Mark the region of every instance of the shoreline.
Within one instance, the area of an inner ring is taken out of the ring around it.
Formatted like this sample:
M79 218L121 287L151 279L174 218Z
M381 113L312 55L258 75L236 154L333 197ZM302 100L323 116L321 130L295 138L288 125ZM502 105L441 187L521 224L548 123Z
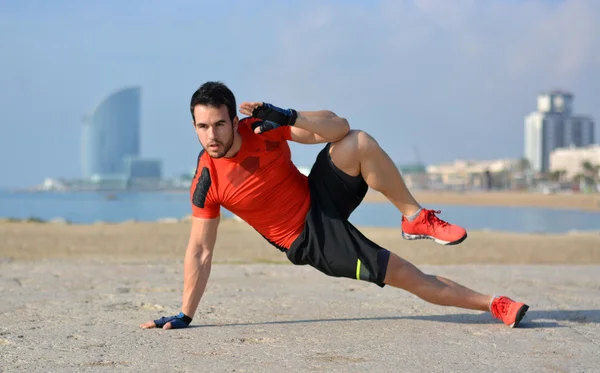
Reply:
M600 193L571 193L565 192L561 193L545 194L536 192L516 191L467 191L461 192L457 191L411 190L412 194L419 203L426 205L444 204L449 205L478 206L519 207L530 207L584 211L589 212L600 212ZM87 191L84 193L108 194L133 193L188 194L189 190L158 190L138 191L116 190L111 192L107 191ZM369 189L362 203L375 203L390 202L383 194L372 189ZM14 192L8 191L8 193L49 193L45 191L22 191ZM58 191L55 193L80 193L74 192ZM11 217L0 217L6 219Z
M104 221L100 220L92 222L72 222L61 217L56 217L51 219L45 220L36 217L22 218L14 218L0 217L0 225L5 224L55 225L56 226L109 226L133 224L146 225L151 225L155 224L164 225L189 224L191 221L191 214L180 218L172 217L166 217L153 220L144 220L128 219L120 221ZM600 225L597 229L578 229L574 228L563 232L554 232L536 231L532 232L520 231L512 231L488 228L470 229L469 233L473 232L499 234L514 235L527 235L547 237L554 236L583 235L600 235ZM390 230L394 231L399 229L394 227L370 225L357 225L357 228L371 230ZM238 224L248 224L236 217L221 215L221 224L231 222ZM385 201L367 202L370 203L380 203Z
M411 193L420 204L429 205L441 204L452 205L475 206L520 207L530 207L554 209L573 210L589 212L600 212L600 193L592 193L588 194L580 193L567 194L567 193L548 194L525 192L463 192L441 191L415 191ZM389 202L387 198L379 192L370 189L365 197L364 202L373 203Z
M426 208L436 209L437 205L471 206L476 207L526 207L556 210L577 211L592 213L600 213L600 193L567 193L547 194L515 191L465 192L416 190L412 194L417 202ZM117 224L137 221L134 219L126 219L118 221L105 221L73 222L62 216L54 216L47 218L41 218L34 215L24 217L0 216L0 223L24 221L28 222L74 224L82 225L103 223L104 224ZM386 203L391 202L381 193L369 188L363 202L371 204ZM185 216L164 216L151 220L141 220L136 222L157 222L170 223L190 220L190 215ZM157 193L174 194L170 190ZM149 193L147 192L134 192L138 193Z

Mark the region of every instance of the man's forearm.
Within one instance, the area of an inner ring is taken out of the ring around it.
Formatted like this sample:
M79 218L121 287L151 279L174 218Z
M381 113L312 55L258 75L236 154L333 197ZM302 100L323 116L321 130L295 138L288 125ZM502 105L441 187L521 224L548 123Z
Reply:
M344 118L338 117L335 113L325 110L320 111L304 111L298 112L298 117L294 125L296 127L304 129L314 133L329 141L337 141L345 136L349 132L350 128L348 121Z
M208 279L210 274L212 258L212 253L207 250L188 250L185 255L184 264L184 285L182 303L182 312L186 315L193 318L198 306L200 300L205 290Z

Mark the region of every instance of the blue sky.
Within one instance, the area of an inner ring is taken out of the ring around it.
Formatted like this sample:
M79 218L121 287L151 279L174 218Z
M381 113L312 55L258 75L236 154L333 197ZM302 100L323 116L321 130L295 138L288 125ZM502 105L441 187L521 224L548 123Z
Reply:
M95 108L107 95L127 85L142 85L142 155L163 158L166 175L176 175L193 168L200 146L192 129L188 106L191 93L206 80L222 80L232 88L238 100L260 100L299 110L329 109L349 119L352 126L371 133L397 163L416 162L416 151L427 164L462 159L487 159L522 156L524 115L535 109L538 92L557 88L571 90L575 95L575 113L588 114L600 121L600 2L595 0L537 1L464 0L330 1L128 1L56 1L0 0L0 187L28 186L39 183L46 177L80 177L81 118ZM320 147L292 145L296 164L309 167Z

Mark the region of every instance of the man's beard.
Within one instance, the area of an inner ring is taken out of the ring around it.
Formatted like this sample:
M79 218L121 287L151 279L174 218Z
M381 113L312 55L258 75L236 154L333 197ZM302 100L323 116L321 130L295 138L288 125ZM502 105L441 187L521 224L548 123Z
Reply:
M210 157L216 159L224 157L229 151L233 145L234 137L235 136L231 136L231 138L229 142L225 144L221 142L216 141L212 143L215 143L220 145L224 148L215 155L212 155L208 150L207 148L204 148L208 153Z

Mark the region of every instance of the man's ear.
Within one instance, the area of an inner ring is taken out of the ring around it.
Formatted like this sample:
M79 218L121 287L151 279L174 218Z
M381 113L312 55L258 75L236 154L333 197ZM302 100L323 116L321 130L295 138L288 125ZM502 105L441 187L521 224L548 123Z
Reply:
M233 124L233 130L236 131L238 130L239 119L237 115L234 117Z

